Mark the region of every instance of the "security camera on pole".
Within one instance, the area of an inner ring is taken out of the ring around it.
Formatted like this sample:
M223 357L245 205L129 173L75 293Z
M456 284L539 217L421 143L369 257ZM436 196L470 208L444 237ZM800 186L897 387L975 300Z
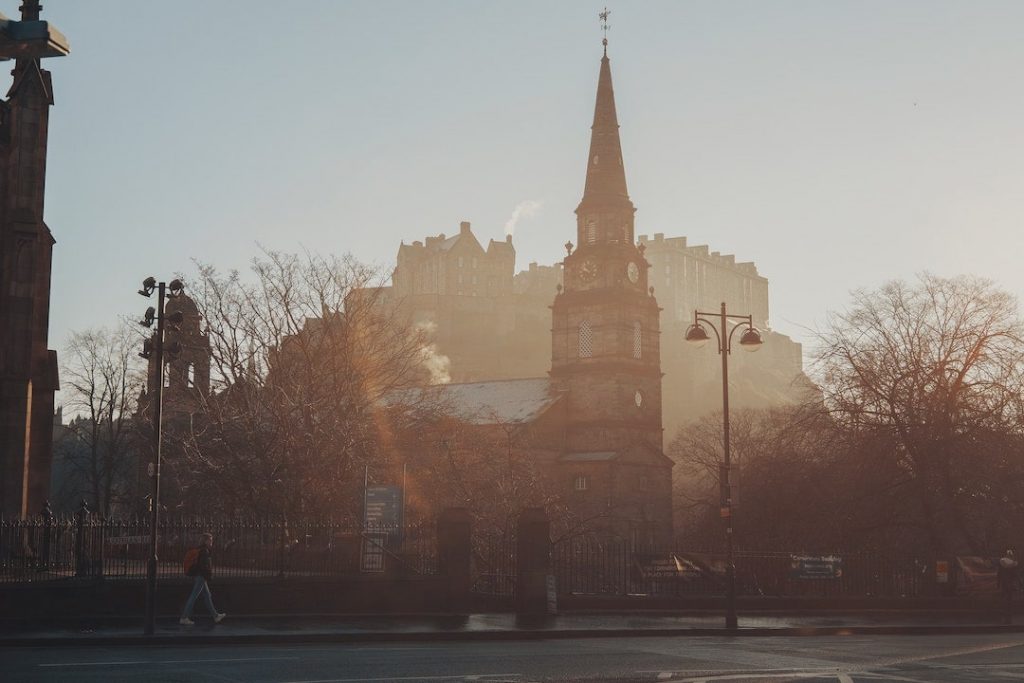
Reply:
M181 344L176 341L165 347L165 333L168 328L176 332L183 320L182 311L176 311L165 317L165 304L167 297L174 298L183 293L184 285L178 278L168 284L156 281L154 277L147 277L138 293L148 298L154 291L158 292L157 307L148 307L140 324L150 329L156 322L156 332L145 341L140 356L147 359L155 354L156 378L152 403L153 413L153 445L154 459L149 468L149 473L152 478L150 544L150 550L147 568L146 608L144 633L151 636L155 631L155 608L158 561L157 546L158 534L161 454L161 414L165 351L172 359L181 353Z

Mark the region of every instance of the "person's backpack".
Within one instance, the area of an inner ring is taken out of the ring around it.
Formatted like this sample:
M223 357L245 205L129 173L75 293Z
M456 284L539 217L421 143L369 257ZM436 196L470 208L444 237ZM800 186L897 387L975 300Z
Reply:
M190 548L185 554L183 562L183 568L185 575L192 576L198 561L199 555L199 548Z

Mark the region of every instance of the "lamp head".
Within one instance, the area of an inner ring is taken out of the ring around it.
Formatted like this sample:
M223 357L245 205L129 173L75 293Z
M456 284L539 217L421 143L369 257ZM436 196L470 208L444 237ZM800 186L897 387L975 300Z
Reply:
M156 281L154 277L150 276L145 279L142 284L142 288L138 292L141 296L149 297L151 296L156 287Z
M754 327L749 327L741 336L739 342L742 349L749 352L754 352L758 350L764 342L761 333Z
M183 293L184 286L183 282L179 279L175 278L168 285L168 292L169 296L173 297L177 297Z
M145 311L143 320L139 321L139 324L143 326L148 328L152 327L156 317L156 312L154 307L150 306Z
M153 342L151 338L148 338L143 341L143 349L138 355L144 359L148 359L151 357L153 350Z
M701 348L706 345L710 338L705 328L699 323L693 323L688 329L685 336L686 341L696 348Z

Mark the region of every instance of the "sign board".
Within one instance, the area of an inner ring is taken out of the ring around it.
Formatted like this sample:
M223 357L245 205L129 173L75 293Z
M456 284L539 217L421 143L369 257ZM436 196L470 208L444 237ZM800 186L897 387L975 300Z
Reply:
M136 535L134 536L123 536L107 537L106 540L108 544L115 545L137 545L148 544L151 538L147 535Z
M949 562L946 560L936 560L936 583L945 584L949 582Z
M360 569L364 572L383 572L385 568L385 555L393 540L399 538L403 524L403 492L401 487L389 485L366 486L364 496L364 528L360 556Z
M800 556L792 555L791 560L791 566L790 577L796 579L838 579L842 577L842 558L838 556Z
M402 506L402 490L400 486L370 486L365 489L365 497L364 524L367 529L376 529L389 527L397 529L401 526L403 513Z

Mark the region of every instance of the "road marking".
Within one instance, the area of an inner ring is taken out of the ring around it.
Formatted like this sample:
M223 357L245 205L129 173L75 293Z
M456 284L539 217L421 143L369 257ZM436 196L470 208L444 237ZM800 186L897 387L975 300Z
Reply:
M300 659L297 657L272 657L268 658L228 658L206 659L174 660L159 660L103 661L37 664L41 667L63 667L86 666L114 666L147 664L152 665L162 665L185 664L201 663L234 662L277 661Z
M487 681L491 679L508 677L519 678L523 674L515 673L496 673L492 674L465 674L434 676L385 677L381 678L352 678L304 680L288 681L284 683L369 683L381 681L412 681L445 680L468 680Z

